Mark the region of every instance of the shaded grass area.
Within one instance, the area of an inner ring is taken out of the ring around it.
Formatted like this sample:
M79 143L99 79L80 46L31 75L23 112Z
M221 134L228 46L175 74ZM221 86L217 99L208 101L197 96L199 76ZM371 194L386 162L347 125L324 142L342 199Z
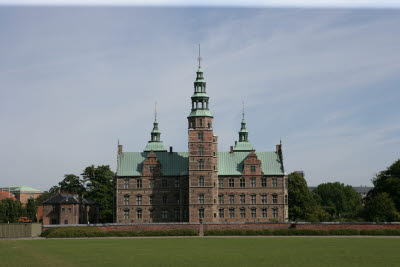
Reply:
M98 266L114 265L133 266L399 266L400 258L400 238L355 238L307 237L297 238L289 237L255 238L245 238L145 238L123 239L65 239L0 241L0 250L1 266L81 266L85 265Z

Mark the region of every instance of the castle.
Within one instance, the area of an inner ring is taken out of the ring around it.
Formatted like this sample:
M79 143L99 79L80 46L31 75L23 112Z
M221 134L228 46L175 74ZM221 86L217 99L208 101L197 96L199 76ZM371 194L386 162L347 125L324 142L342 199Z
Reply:
M209 97L206 92L206 86L199 58L199 63L194 84L194 92L191 98L192 108L188 117L188 152L173 152L171 147L167 152L160 138L160 133L156 116L150 140L142 152L123 152L123 146L118 143L118 153L117 172L115 184L115 223L122 223L189 222L195 223L202 222L256 222L288 221L288 182L284 169L281 143L276 146L276 151L268 152L257 152L248 139L248 133L245 120L243 116L239 133L239 140L231 147L229 152L218 152L218 137L213 134L213 117L209 109Z

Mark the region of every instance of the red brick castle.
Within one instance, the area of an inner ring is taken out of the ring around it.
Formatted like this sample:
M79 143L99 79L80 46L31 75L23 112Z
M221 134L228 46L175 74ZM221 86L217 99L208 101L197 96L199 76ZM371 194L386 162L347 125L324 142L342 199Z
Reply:
M257 152L248 139L248 133L243 113L238 142L227 152L218 152L218 139L213 132L213 117L209 110L209 97L206 92L206 84L199 61L192 99L192 108L188 117L188 152L173 152L171 147L167 152L160 138L161 133L158 128L157 115L151 134L151 138L143 152L123 152L122 145L118 145L118 158L116 184L115 222L120 223L186 222L255 222L288 221L288 200L287 177L284 171L281 143L276 146L276 151L268 152Z

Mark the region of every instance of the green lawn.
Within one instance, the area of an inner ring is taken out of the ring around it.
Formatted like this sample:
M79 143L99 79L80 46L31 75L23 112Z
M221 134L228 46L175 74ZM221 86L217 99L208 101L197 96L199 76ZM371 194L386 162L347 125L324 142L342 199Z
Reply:
M99 266L111 265L116 267L121 265L128 266L201 266L205 267L218 266L339 266L400 266L400 238L365 238L305 237L299 237L209 238L144 238L122 239L65 239L0 241L0 266L80 266L84 265Z

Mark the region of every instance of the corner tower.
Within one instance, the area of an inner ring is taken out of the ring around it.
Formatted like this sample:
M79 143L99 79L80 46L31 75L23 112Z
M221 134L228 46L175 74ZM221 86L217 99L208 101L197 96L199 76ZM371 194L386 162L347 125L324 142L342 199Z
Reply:
M218 164L217 137L213 133L213 117L209 110L209 98L206 92L206 84L201 66L200 46L199 44L199 63L194 84L194 92L191 98L192 104L192 108L188 118L188 140L189 162L189 213L190 222L199 222L201 218L205 222L211 222L218 221L217 216L217 206L216 201L218 194L217 182L218 180Z

